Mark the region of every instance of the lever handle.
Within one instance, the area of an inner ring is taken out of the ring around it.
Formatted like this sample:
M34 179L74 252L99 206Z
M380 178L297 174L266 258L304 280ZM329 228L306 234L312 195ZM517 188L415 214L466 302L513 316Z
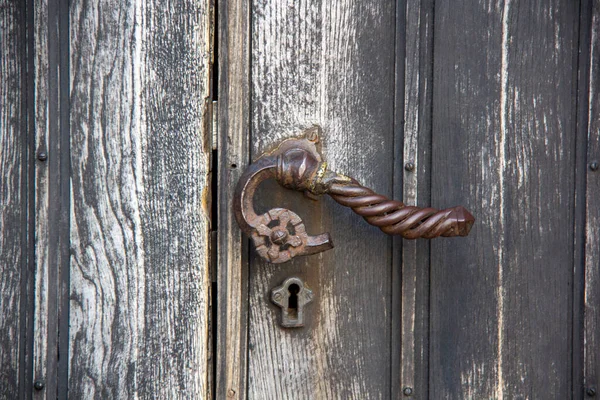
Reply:
M253 202L254 193L259 184L266 179L273 178L281 185L287 188L304 192L311 198L327 193L339 204L349 207L356 213L360 215L370 224L376 226L389 235L400 235L407 239L461 236L467 236L475 220L465 208L460 206L441 210L408 206L401 202L376 193L354 179L328 169L317 148L319 138L320 128L316 126L306 131L303 138L294 138L283 141L274 151L264 154L244 172L237 185L233 205L235 215L240 228L251 237L260 256L270 263L280 263L288 261L295 256L313 254L334 248L329 233L325 233L315 236L308 235L300 217L291 211L283 208L275 208L260 216L255 213Z

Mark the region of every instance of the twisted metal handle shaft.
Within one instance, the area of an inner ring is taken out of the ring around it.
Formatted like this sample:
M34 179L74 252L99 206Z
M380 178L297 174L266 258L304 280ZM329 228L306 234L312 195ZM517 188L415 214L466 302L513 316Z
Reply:
M327 194L340 204L348 207L361 216L370 224L378 227L384 232L391 235L400 235L408 239L459 236L467 236L474 222L474 217L462 206L441 210L408 206L399 201L387 198L362 185L354 179L330 170L317 149L318 137L318 126L307 131L305 139L289 139L283 142L272 152L264 154L253 164L249 166L238 182L234 199L234 210L238 223L242 230L252 238L260 256L272 263L285 262L298 255L314 254L334 247L328 233L312 236L308 235L300 217L291 211L280 208L273 209L262 215L257 215L253 206L253 194L261 181L274 177L279 184L287 188L304 192L311 197Z
M332 184L327 192L337 203L351 208L356 213L361 216L370 224L378 227L385 233L391 235L399 235L408 239L425 238L429 239L441 236L467 236L474 221L473 216L462 206L441 210L408 206L399 201L389 199L360 184L353 180L348 184L338 183Z

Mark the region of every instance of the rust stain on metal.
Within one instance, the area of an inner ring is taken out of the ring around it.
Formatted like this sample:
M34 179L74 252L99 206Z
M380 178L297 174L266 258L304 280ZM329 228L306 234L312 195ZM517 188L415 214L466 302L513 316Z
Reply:
M352 178L329 170L318 149L320 128L315 126L305 132L304 137L284 140L274 151L262 155L257 161L249 166L240 179L236 188L233 205L235 215L240 228L251 237L260 256L272 263L280 263L288 261L296 256L318 253L332 248L333 244L328 232L315 236L308 235L300 217L292 211L281 208L275 208L262 215L257 215L254 210L253 199L256 189L262 181L272 178L286 188L305 192L310 198L328 193L337 203L351 208L356 213L360 215L370 224L376 226L389 235L400 235L407 239L461 236L467 236L475 220L465 208L460 206L441 210L411 206L376 193Z

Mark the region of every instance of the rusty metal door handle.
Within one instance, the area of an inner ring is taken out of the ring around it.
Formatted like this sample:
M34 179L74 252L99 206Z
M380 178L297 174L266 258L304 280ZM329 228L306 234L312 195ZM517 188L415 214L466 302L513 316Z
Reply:
M400 235L407 239L461 236L467 236L475 219L466 209L460 206L441 210L408 206L397 200L391 200L363 186L354 179L337 173L328 169L317 148L319 138L320 128L316 126L306 131L304 137L284 140L274 151L266 153L248 167L238 182L233 201L233 207L236 219L242 231L251 237L260 256L267 261L273 263L283 263L296 256L313 254L334 248L329 233L325 233L315 236L308 235L300 217L292 211L281 208L272 209L261 215L256 214L253 204L254 193L261 182L274 177L278 183L286 188L304 192L310 197L315 198L320 195L327 194L340 204L351 208L356 213L360 215L370 224L376 226L389 235Z

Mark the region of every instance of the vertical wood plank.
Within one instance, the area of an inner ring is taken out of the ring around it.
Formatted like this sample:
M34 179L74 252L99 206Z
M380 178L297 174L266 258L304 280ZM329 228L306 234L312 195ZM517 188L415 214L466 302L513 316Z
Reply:
M584 368L583 375L586 394L591 398L592 390L598 393L600 382L600 241L600 167L595 167L593 163L600 164L600 6L599 2L594 2L591 10L590 44L589 65L581 66L588 69L589 77L587 114L588 122L587 145L587 158L588 164L586 182L587 189L586 200L585 243L585 265L584 274L585 278L584 295L584 330L583 334Z
M209 122L212 21L211 2L204 0L126 2L105 0L98 2L75 1L70 4L71 48L71 156L72 178L69 396L75 398L202 398L207 396L209 273L210 192L209 175L211 148Z
M464 203L478 219L470 237L432 242L432 268L430 388L432 398L568 398L571 393L571 335L574 183L575 159L575 110L578 2L562 1L517 3L508 0L500 4L482 1L467 1L448 4L440 3L435 12L435 40L432 205L442 207Z
M27 148L27 129L23 99L25 95L23 85L24 66L23 59L26 55L26 43L22 27L25 22L22 4L17 1L1 1L0 7L0 246L0 398L18 398L20 379L19 375L21 350L24 345L22 334L21 314L22 310L22 281L27 258L24 252L27 248L27 200L25 191L27 175L25 151Z
M218 34L219 52L219 117L219 152L218 191L219 195L218 214L218 278L217 365L216 398L243 399L247 397L247 383L246 379L247 359L248 272L247 259L247 239L243 238L232 211L232 198L238 179L248 164L249 128L250 31L249 10L249 1L245 0L219 1L219 30Z
M69 346L68 328L69 324L69 277L70 273L69 258L70 167L69 84L68 33L68 4L63 0L33 0L31 13L33 42L31 67L32 71L32 122L35 132L35 149L38 155L33 178L35 194L34 221L30 221L34 227L35 276L34 289L33 365L33 377L35 381L43 384L43 390L37 390L33 392L35 398L62 398L67 396L68 364L67 350ZM39 158L43 152L45 157Z
M35 175L35 301L33 349L33 380L45 382L44 391L34 391L36 398L56 398L57 372L57 350L55 341L58 334L56 322L58 318L56 306L57 283L57 272L60 267L60 259L57 255L57 219L60 213L61 199L56 190L50 190L50 171L56 172L60 157L56 144L59 140L58 107L58 70L57 63L59 50L57 33L57 3L53 1L50 8L47 0L36 0L33 4L34 54L34 95L35 143L37 154L46 153L47 160L36 162ZM53 186L56 187L58 174L53 172Z
M396 104L396 126L400 136L395 147L395 167L394 197L403 199L406 204L428 207L430 202L431 122L433 40L433 1L423 0L400 2L399 7L404 6L404 19L397 24L397 29L403 29L403 35L397 39L397 49L402 46L402 51L397 50L397 70L404 74L396 80L397 97L402 96ZM393 342L393 354L399 353L401 357L398 365L391 373L399 379L399 385L394 391L396 398L402 398L408 392L414 399L428 399L428 384L429 268L429 241L423 240L409 241L394 237L395 255L394 267L402 269L394 279L393 290L400 288L401 303L399 312L394 314L393 318L400 318L401 339ZM410 163L414 166L413 170L403 168Z
M49 249L48 237L49 233L48 225L49 191L47 166L44 162L36 164L35 175L35 207L36 221L35 230L36 234L35 251L35 301L34 330L33 375L36 380L42 379L48 381L47 371L48 331L48 309L50 299L48 295L51 289L48 281L49 267L48 253ZM36 151L48 154L49 113L48 88L48 8L47 0L39 0L34 2L33 16L34 26L34 65L35 117ZM56 377L51 377L49 381L54 381Z
M524 5L515 3L511 33L507 42L506 66L507 71L505 106L506 120L505 183L505 231L504 308L505 343L501 354L506 397L568 398L571 393L572 312L574 220L576 148L576 105L579 1L560 0L552 2L542 1ZM526 309L527 317L522 314Z
M391 239L366 224L355 214L327 198L314 202L273 185L265 184L259 190L257 206L262 213L275 206L289 208L302 218L309 233L330 232L337 248L319 255L295 259L285 265L269 265L256 258L251 248L248 391L251 398L389 398L391 387L391 342L398 339L398 332L391 332ZM263 0L252 3L251 153L254 158L283 139L296 135L313 124L322 125L325 157L332 169L350 174L378 192L391 195L393 178L394 56L394 3L385 1L341 2L334 3L301 1L289 2ZM270 291L289 276L298 276L315 292L315 299L306 309L305 327L298 329L283 329L279 326L280 310L269 301Z
M576 150L575 191L574 218L575 216L574 236L573 295L573 320L572 324L573 330L572 341L573 345L572 356L572 398L577 399L585 398L584 378L585 366L584 355L584 332L585 317L584 300L586 285L585 281L586 267L585 259L586 241L586 183L588 172L587 151L588 147L590 68L591 38L594 0L581 0L579 20L579 41L577 97L577 127Z
M435 10L434 33L435 37L434 96L432 174L432 205L441 208L458 204L466 206L476 218L476 222L468 238L448 239L432 244L431 266L430 331L430 397L439 399L484 398L501 399L503 386L497 363L501 339L498 325L499 301L497 297L499 268L504 268L498 257L503 236L499 206L498 168L501 164L500 138L504 133L500 125L500 107L503 3L494 8L490 4L471 2L460 2L453 7L437 2ZM445 148L435 144L435 140L444 140ZM478 183L471 187L470 179ZM468 22L471 31L464 28Z

